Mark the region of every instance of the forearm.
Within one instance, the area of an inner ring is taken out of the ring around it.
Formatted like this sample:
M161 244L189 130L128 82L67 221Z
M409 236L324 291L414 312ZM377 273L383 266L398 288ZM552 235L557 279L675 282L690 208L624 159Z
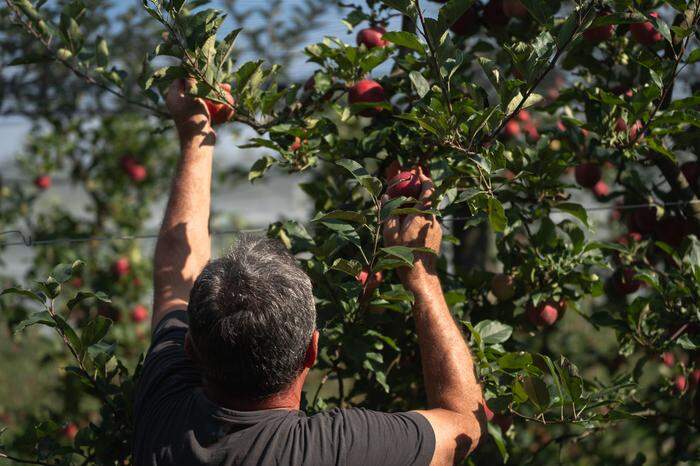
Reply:
M157 313L159 309L166 310L170 302L187 300L190 288L201 271L210 259L211 249L209 231L210 198L213 152L213 145L205 143L205 135L197 135L193 137L181 137L181 157L172 184L171 193L157 243L154 264L154 287L156 291L154 299L154 322L158 319Z
M425 386L430 407L443 409L467 416L473 416L480 411L483 400L482 390L476 377L473 361L467 345L447 306L439 279L435 273L426 272L419 262L412 273L412 279L406 280L415 297L414 315L421 354Z

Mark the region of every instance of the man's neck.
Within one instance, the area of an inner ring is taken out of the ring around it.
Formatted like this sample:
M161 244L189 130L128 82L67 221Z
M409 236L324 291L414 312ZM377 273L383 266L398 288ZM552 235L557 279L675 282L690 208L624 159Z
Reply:
M269 397L258 400L253 400L232 396L220 387L214 384L206 382L204 386L204 393L211 401L220 406L229 409L240 411L253 411L279 409L296 410L300 409L301 390L297 390L297 384L294 384L284 391L274 394Z

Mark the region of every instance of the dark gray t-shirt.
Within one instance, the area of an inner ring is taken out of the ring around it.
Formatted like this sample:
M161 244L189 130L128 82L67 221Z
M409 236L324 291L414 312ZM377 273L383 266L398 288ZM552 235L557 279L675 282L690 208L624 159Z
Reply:
M311 465L386 466L429 465L435 446L435 435L428 421L418 413L387 414L364 409L336 409L311 416L297 410L234 411L214 404L203 394L201 374L184 352L184 341L188 326L187 312L177 311L168 314L159 324L154 333L151 347L145 361L135 400L134 460L136 465Z

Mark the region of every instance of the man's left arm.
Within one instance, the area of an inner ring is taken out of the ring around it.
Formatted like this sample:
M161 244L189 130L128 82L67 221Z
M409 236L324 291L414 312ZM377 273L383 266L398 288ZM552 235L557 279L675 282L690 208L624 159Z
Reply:
M152 330L168 312L187 308L190 291L196 279L210 259L211 249L209 225L213 152L216 136L211 126L210 117L203 101L186 96L186 87L192 83L180 80L173 83L168 93L167 103L176 125L181 147L181 156L172 184L170 196L156 246L154 261L154 300L152 322Z

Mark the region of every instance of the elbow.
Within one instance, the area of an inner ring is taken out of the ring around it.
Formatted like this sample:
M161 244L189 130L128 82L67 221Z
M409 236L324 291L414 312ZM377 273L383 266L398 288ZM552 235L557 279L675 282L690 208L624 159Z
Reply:
M486 415L482 405L479 405L479 408L474 412L462 415L462 417L460 429L462 433L457 439L457 449L455 453L455 459L458 463L462 461L469 455L475 451L481 442L482 437L485 437L487 428Z
M463 445L460 446L459 452L462 459L474 452L479 445L483 436L485 436L486 430L486 420L482 409L482 414L473 414L466 416L463 424L464 440Z

